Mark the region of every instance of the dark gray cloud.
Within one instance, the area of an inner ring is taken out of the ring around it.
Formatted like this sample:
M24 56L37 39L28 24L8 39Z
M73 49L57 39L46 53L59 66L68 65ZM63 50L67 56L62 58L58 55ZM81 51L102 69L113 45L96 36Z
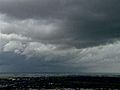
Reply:
M100 71L106 66L106 70L110 71L109 67L113 66L115 69L119 67L114 67L113 63L119 62L118 60L120 51L118 51L120 43L119 41L120 37L120 9L119 11L120 5L120 0L62 0L18 0L20 1L14 0L0 0L0 34L1 38L0 45L0 59L0 64L2 68L8 66L6 72L8 67L10 67L8 71L19 71L23 70L28 71L27 67L31 71L40 71L44 70L57 71L62 71L65 67L67 72L70 67L70 70L77 71L95 71L99 70ZM109 62L112 62L108 67L105 65ZM19 64L23 66L24 67L20 67ZM7 54L10 57L6 57ZM109 50L112 51L114 52L109 52ZM115 71L119 71L118 69Z
M119 9L120 7L120 1L118 0L105 0L107 1L99 0L91 0L93 1L85 0L81 0L77 1L69 0L70 1L64 0L50 0L52 1L46 0L23 0L19 1L13 0L7 0L3 1L1 0L0 3L0 12L5 13L9 16L13 17L17 19L26 19L30 18L35 19L54 20L60 20L62 24L61 27L63 27L60 33L56 35L52 36L50 41L55 43L56 42L52 40L57 38L60 39L58 43L64 43L66 42L68 44L75 45L76 47L91 46L102 44L112 40L120 37L120 17L119 19L120 13ZM71 38L72 41L63 41L63 39L66 39ZM40 40L42 38L36 37Z
M4 1L0 1L1 2L0 6L0 10L2 13L6 13L14 17L23 19L28 18L45 18L43 17L47 18L51 18L51 16L55 18L56 17L58 16L59 18L59 12L60 14L62 10L60 9L64 9L63 8L59 0L58 1L54 0L51 1L47 0L22 0L18 1L14 0L6 0Z

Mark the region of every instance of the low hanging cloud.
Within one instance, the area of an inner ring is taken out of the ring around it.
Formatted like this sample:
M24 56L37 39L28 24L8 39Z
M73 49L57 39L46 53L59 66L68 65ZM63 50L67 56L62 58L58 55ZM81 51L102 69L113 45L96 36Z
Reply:
M15 34L6 34L0 33L1 39L8 40L9 41L14 40L18 41L16 40L21 41L30 41L31 39L32 38L28 38L24 36Z
M112 44L100 45L100 46L84 48L80 49L78 49L74 47L69 48L65 49L59 49L59 46L51 44L45 44L40 42L36 42L30 41L25 42L21 40L13 39L13 40L6 38L7 39L8 39L6 43L1 47L3 47L3 51L1 52L9 52L17 54L21 56L25 55L27 61L28 60L31 58L39 58L44 62L48 63L48 64L52 62L63 66L77 68L83 68L83 70L87 71L92 70L92 68L95 72L101 68L111 65L111 64L120 63L119 59L120 57L119 58L120 51L119 53L120 45L120 41L117 41ZM95 71L94 69L95 68L96 68ZM2 36L4 36L3 34ZM57 63L58 62L60 63ZM87 68L89 69L86 69Z
M10 53L17 54L20 56L25 56L27 61L30 59L34 58L33 60L33 62L36 57L38 59L37 62L42 62L40 61L47 63L48 65L52 63L53 65L56 64L59 66L67 67L72 68L76 68L79 70L79 68L81 68L83 69L79 71L84 71L87 72L95 70L94 71L94 72L101 71L102 68L108 68L112 67L108 65L112 65L120 63L119 59L120 57L119 58L120 51L119 53L120 45L120 41L117 41L111 44L101 45L100 46L84 48L80 49L73 47L61 49L60 46L60 45L51 44L47 44L40 42L35 42L28 38L24 36L14 35L17 37L12 36L8 34L2 34L1 32L1 41L5 41L4 42L1 47L2 49L1 53ZM107 69L108 71L109 73L111 69ZM115 67L111 68L114 70ZM118 71L117 69L116 73ZM104 71L103 69L102 71ZM36 63L36 60L35 61Z
M57 37L56 34L57 33L59 33L58 29L59 31L60 27L59 28L60 21L56 21L44 20L28 19L24 20L15 20L11 18L6 16L7 15L1 14L0 13L0 18L1 16L0 21L1 26L0 28L1 32L5 34L14 34L14 35L16 34L21 35L25 35L23 36L29 37L33 39L41 39L39 40L53 38L53 36ZM9 20L6 20L7 19Z
M119 61L120 37L120 17L119 19L120 14L119 10L120 6L120 0L108 0L104 1L98 0L81 0L77 1L71 0L31 0L22 0L18 1L14 0L0 0L0 63L0 67L6 71L21 71L25 69L26 72L28 67L30 70L28 71L45 71L43 70L50 71L71 71L96 72L114 72L118 72L120 63ZM19 64L22 66L20 68Z

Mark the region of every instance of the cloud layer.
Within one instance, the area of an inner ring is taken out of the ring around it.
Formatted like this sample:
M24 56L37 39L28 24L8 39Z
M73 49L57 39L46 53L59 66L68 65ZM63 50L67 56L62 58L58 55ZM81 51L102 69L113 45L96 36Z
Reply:
M119 41L120 35L120 17L119 19L120 14L119 10L120 6L120 0L108 0L104 1L100 0L95 0L91 1L87 0L81 0L77 1L71 0L43 0L22 0L18 1L14 0L0 0L0 63L1 71L22 71L23 69L26 71L64 71L69 72L71 69L71 72L119 72L119 59L120 39Z
M15 54L15 56L11 56L15 59L17 59L19 54L19 58L24 56L24 60L22 60L22 63L29 65L29 63L26 63L26 60L31 62L31 59L34 64L32 67L36 67L37 64L41 62L40 67L43 64L45 64L50 67L54 67L53 66L59 69L60 67L64 67L71 68L75 71L92 72L97 72L97 70L105 72L117 72L119 71L115 66L111 68L114 64L119 64L120 62L119 60L120 56L119 58L120 51L119 53L120 45L120 41L114 42L113 44L109 44L92 47L84 48L80 49L73 47L72 47L61 49L62 46L53 44L44 44L46 43L32 41L32 40L26 37L22 37L18 35L18 36L13 34L13 36L8 34L5 34L7 35L1 33L1 40L4 41L1 45L2 45L1 47L2 49L1 54L4 53L4 54L11 53ZM16 61L14 62L11 63L16 67ZM51 71L55 71L56 69L53 68L49 70ZM3 64L4 65L5 64L4 61L1 60ZM58 65L59 66L54 66L54 65ZM111 71L113 68L114 71ZM23 67L25 67L24 64ZM62 71L61 68L60 71ZM68 68L67 71L69 71ZM18 68L20 68L19 66ZM31 70L33 70L32 68ZM116 69L116 71L115 70L114 69ZM104 69L105 68L107 69ZM75 70L76 69L78 70Z

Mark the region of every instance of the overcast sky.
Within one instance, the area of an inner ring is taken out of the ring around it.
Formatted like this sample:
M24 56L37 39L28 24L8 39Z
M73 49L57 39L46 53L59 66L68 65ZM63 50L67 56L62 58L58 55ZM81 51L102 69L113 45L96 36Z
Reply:
M0 72L103 72L120 73L120 0L0 0Z

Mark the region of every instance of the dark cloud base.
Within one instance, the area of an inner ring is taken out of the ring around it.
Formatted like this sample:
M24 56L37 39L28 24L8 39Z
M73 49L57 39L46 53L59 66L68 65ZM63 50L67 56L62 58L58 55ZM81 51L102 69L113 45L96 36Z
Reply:
M120 29L120 0L76 0L37 0L0 0L0 33L1 37L0 46L1 51L0 52L0 63L1 71L23 71L27 71L31 72L33 71L37 72L38 71L42 72L43 71L47 72L56 71L61 71L65 72L70 71L74 71L78 72L87 71L85 72L94 71L96 67L100 71L102 71L101 67L107 64L100 63L100 62L106 60L113 61L119 59L119 51ZM115 69L118 71L118 66L116 67L111 62L109 68L105 70L112 71ZM74 61L79 62L79 66L77 63L73 66ZM46 57L49 61L44 61ZM99 62L96 66L97 60L99 60ZM87 63L92 66L86 66ZM66 61L70 62L65 65ZM81 63L83 59L85 63ZM31 58L26 57L31 55ZM95 66L91 64L95 64Z

